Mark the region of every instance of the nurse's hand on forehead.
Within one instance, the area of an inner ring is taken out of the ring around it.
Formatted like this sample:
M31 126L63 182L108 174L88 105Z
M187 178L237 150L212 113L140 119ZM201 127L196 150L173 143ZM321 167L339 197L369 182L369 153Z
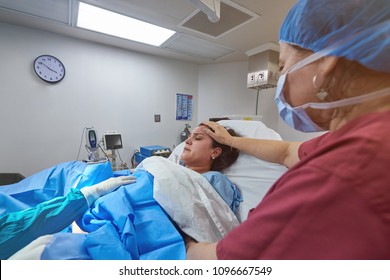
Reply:
M232 146L232 141L233 143L234 136L230 135L226 128L223 126L215 122L210 121L208 122L203 122L203 123L206 127L204 128L204 132L214 139L216 141L221 144Z

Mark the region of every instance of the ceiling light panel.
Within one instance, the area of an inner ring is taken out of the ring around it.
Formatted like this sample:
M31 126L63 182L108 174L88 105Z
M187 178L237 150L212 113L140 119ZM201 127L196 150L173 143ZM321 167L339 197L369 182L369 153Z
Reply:
M164 28L129 17L113 12L94 6L80 2L77 23L77 27L86 29L118 37L151 45L155 46L159 46L176 32L165 28Z

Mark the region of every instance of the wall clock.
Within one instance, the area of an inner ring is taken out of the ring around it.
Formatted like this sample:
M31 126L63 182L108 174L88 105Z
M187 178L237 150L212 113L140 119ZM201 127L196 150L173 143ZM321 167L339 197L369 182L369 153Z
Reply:
M42 55L38 57L37 57L34 62L34 70L37 75L43 80L49 83L57 83L61 81L65 76L65 66L60 60L53 56L49 55Z

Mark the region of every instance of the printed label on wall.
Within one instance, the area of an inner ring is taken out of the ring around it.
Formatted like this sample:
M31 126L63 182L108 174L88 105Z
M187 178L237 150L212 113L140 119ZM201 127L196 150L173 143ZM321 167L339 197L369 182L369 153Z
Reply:
M193 104L193 97L192 95L182 94L177 93L176 96L176 120L192 120Z

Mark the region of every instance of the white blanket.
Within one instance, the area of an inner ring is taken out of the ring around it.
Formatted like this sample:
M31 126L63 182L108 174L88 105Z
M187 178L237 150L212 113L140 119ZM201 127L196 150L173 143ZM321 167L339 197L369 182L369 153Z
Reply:
M142 161L139 167L142 167L154 176L154 197L161 206L176 223L182 231L199 242L215 242L221 239L231 230L240 224L238 219L229 207L214 189L208 181L200 174L196 172L172 162L162 157L150 157Z

